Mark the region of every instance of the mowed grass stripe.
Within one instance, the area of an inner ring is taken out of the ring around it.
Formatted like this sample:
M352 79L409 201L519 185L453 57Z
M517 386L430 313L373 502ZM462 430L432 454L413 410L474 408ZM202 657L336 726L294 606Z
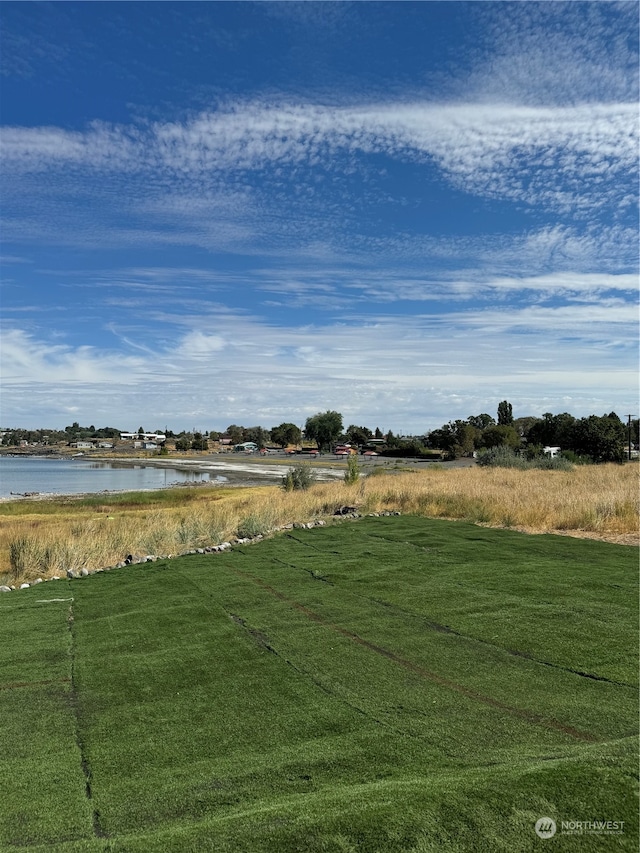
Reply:
M353 764L354 736L363 723L353 710L327 698L320 702L316 689L257 645L249 643L223 610L191 582L188 572L175 563L151 571L156 583L151 583L147 570L121 577L117 589L105 589L85 600L84 631L85 664L81 668L82 687L93 708L84 733L93 773L93 792L104 821L105 831L111 834L182 819L186 813L191 821L211 809L224 811L286 788L307 787L308 761L317 768L315 784L330 784L337 766ZM91 662L106 655L105 631L118 648L118 660L94 670ZM312 743L320 741L321 758L313 759ZM169 649L163 641L163 631L173 638ZM110 599L102 613L100 593ZM104 578L105 587L111 587L112 576ZM143 797L151 785L154 798ZM110 735L114 730L120 734L115 743ZM146 599L147 613L139 605ZM326 766L326 751L332 758Z
M258 578L236 569L235 571L250 579L272 595L303 613L308 618L341 635L371 651L441 686L470 698L521 718L533 724L556 730L579 740L592 742L598 739L591 733L580 731L572 726L550 719L546 719L538 714L505 704L489 696L474 691L462 684L455 682L402 657L391 650L363 638L350 630L329 622L317 613L283 594Z
M286 565L282 560L278 544L275 540L259 557L249 548L237 549L221 566L233 561L239 567L248 563L265 577L297 597L283 596L314 611L319 618L402 658L445 683L456 684L466 690L541 721L550 718L552 723L572 729L585 736L601 739L624 737L636 731L637 692L634 686L599 678L587 678L573 668L537 659L501 644L463 635L448 626L446 631L434 631L431 616L401 609L391 619L387 603L367 596L357 574L355 584L331 571L323 573L320 584L313 580L317 561L302 559L306 546L293 552L289 549ZM568 645L582 632L583 614L568 611L560 621L563 644ZM527 603L526 591L521 593L523 614L549 625L549 606ZM627 658L634 648L627 642L633 622L629 610L617 614L625 644L615 652ZM392 581L395 573L404 580L409 572L405 571L402 554L396 548L394 569L382 568ZM265 616L255 615L252 624L255 628L272 637L268 607ZM603 645L609 645L611 630L608 624L602 626L598 638ZM323 538L308 530L318 551ZM432 583L427 566L421 568L425 584ZM553 604L552 618L559 620L559 608ZM628 573L629 590L633 589L635 577ZM627 559L634 556L631 549L622 549ZM555 544L552 538L546 545L547 553ZM441 607L441 603L430 598L429 605ZM369 574L375 575L381 571L372 565ZM627 667L625 674L628 678L636 673ZM510 623L512 604L505 614ZM331 551L336 551L336 542L330 540ZM471 531L474 536L478 529L466 525ZM531 537L519 536L525 544ZM500 605L500 597L496 594L496 605ZM446 522L434 522L441 528Z
M528 652L510 648L505 648L498 643L481 637L471 636L450 626L439 623L416 611L401 607L391 602L376 598L363 591L359 593L355 593L351 585L349 593L363 595L372 602L376 603L385 608L387 613L395 615L403 619L410 619L418 629L425 628L435 631L455 635L472 643L480 643L501 650L506 654L527 659L544 666L562 670L572 674L597 681L603 681L636 691L638 687L637 678L631 683L616 680L603 675L578 669L548 660L544 660ZM290 562L286 564L291 568L299 569L316 580L334 586L339 582L335 580L329 580L328 576L320 574L314 569ZM312 547L314 551L322 553L322 549L301 540L293 534L287 534L287 538L307 547ZM627 563L630 550L625 547L622 552L624 558L623 563ZM632 594L628 595L627 603L632 605L633 599ZM328 553L338 554L336 550L332 550ZM409 546L413 543L402 543ZM628 651L632 651L631 645Z
M37 602L33 595L3 600L0 609L0 714L2 737L0 768L0 850L44 842L52 848L78 841L82 845L94 835L92 809L86 795L86 778L82 769L82 756L77 740L76 708L72 678L71 636L69 629L69 602Z
M637 685L636 647L629 640L629 627L637 622L637 549L559 536L530 536L511 531L488 530L460 522L426 521L413 535L413 541L407 541L409 519L364 519L356 535L353 524L341 526L329 540L319 530L298 532L298 539L309 538L316 554L324 544L327 549L322 568L310 555L305 558L304 568L318 572L333 585L400 608L468 636L555 665L622 684ZM277 542L271 542L272 554L276 556Z
M541 740L540 731L531 732L530 721L521 713L512 722L495 701L486 702L483 711L478 708L478 701L471 691L452 690L446 678L437 676L425 679L425 673L417 668L409 679L388 654L372 654L367 642L355 642L354 632L328 622L317 613L271 588L237 569L240 550L220 563L215 590L225 590L225 608L232 614L242 608L244 627L255 641L256 634L261 637L260 645L277 654L284 662L293 667L326 693L364 714L377 723L388 727L404 736L433 740L431 726L437 720L436 726L441 732L439 743L431 753L431 761L440 764L443 754L449 754L468 739L468 720L473 717L477 728L475 737L508 740L524 749L529 741L534 741L536 751L542 741L552 747L561 742L571 742L574 735L561 730L562 738L550 728ZM232 583L227 592L225 568L245 583L239 587ZM256 598L255 587L268 595Z

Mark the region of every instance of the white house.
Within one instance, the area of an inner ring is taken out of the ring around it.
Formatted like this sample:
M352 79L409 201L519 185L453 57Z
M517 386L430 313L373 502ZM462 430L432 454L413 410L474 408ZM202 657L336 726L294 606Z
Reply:
M130 433L122 432L120 435L120 439L124 441L149 441L159 443L164 443L166 439L166 435L157 433Z
M551 457L552 458L556 458L560 452L561 448L557 446L544 446L543 449L543 453Z

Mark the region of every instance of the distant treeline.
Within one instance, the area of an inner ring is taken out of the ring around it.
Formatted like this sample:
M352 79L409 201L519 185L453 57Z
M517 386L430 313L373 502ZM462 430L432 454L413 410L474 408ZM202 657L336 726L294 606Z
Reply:
M270 446L286 447L300 445L304 440L315 443L321 450L329 450L337 443L348 443L363 450L374 438L377 452L390 455L433 457L437 454L455 458L498 447L507 447L530 458L542 455L545 447L559 447L564 455L574 461L623 461L631 443L635 449L640 443L640 420L636 418L623 422L615 412L578 418L566 412L559 414L545 413L541 418L530 416L514 418L511 404L505 400L499 404L496 418L486 413L449 421L441 427L419 436L401 437L389 431L351 424L344 430L342 414L334 411L321 412L307 419L303 429L289 421L269 429L258 426L229 425L224 431L184 431L176 433L169 429L157 429L152 432L165 434L178 450L207 450L212 442L223 440L232 445L254 441L259 447ZM7 430L2 439L3 446L17 446L24 441L30 444L50 445L90 439L118 439L122 430L114 427L84 427L75 422L61 430L44 429L30 430L17 428ZM140 426L138 433L151 432Z

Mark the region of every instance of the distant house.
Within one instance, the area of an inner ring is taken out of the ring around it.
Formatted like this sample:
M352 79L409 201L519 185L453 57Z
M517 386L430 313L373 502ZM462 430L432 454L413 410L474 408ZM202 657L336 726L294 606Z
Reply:
M112 442L104 441L99 441L97 445L98 448L103 449L112 449L114 445L113 444Z
M255 453L258 449L258 445L254 442L244 442L234 446L234 451L236 452Z
M353 446L349 443L346 444L336 445L333 451L335 455L340 456L346 456L353 455L357 454L357 449L352 447Z
M544 446L543 449L543 453L551 457L552 458L556 458L561 451L561 447L557 446Z
M120 439L124 441L152 441L158 443L164 443L166 440L166 435L158 433L128 433L122 432L120 435Z
M89 449L95 447L91 441L81 440L71 442L71 447L74 448L85 449Z
M158 445L156 442L150 441L143 441L142 444L142 448L146 450L155 449L157 449Z

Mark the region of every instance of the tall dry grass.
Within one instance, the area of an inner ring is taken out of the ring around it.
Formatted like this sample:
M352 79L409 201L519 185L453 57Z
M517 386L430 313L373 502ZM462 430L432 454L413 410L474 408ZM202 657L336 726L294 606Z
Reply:
M456 519L535 532L560 532L601 538L630 544L638 542L639 493L637 465L582 466L568 472L490 468L440 469L383 474L360 479L350 487L341 481L317 484L307 491L285 492L277 487L203 491L202 498L183 506L149 506L121 509L109 505L88 507L65 505L58 514L38 514L38 501L30 505L34 511L18 517L0 517L0 583L15 583L64 574L67 569L98 568L120 562L128 553L166 555L219 543L235 536L265 534L289 522L331 517L340 505L355 504L361 513L395 510L431 517Z

